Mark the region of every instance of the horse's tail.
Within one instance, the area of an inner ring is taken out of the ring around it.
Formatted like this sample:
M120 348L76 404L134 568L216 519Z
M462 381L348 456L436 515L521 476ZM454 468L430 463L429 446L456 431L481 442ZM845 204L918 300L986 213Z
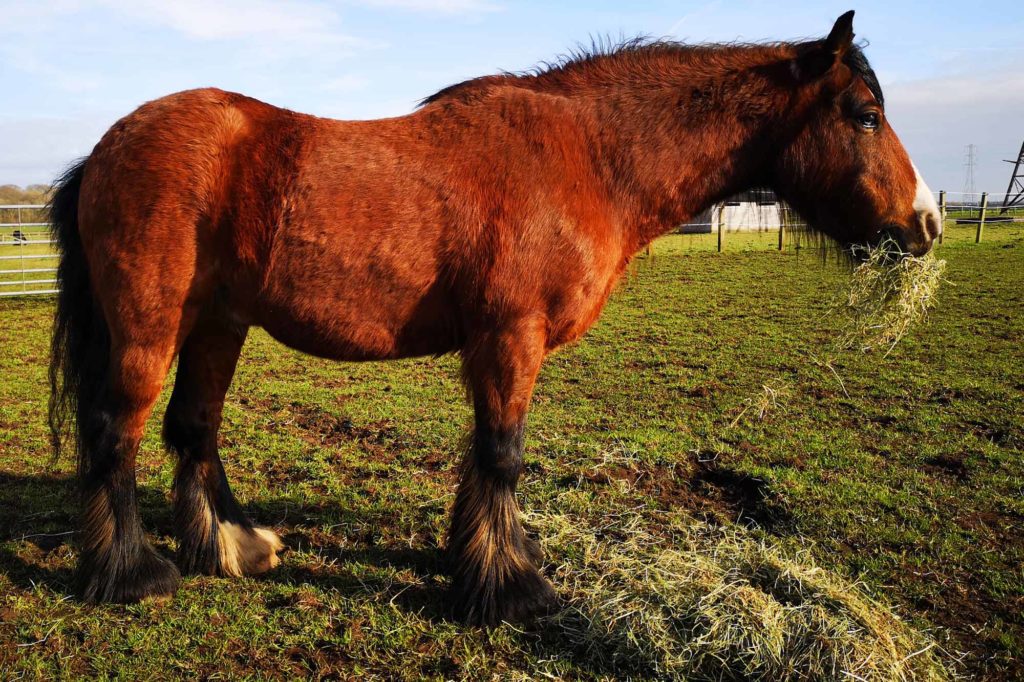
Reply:
M54 458L59 457L63 445L70 440L76 444L81 468L84 450L81 446L82 431L99 408L97 399L106 380L110 351L110 334L102 314L93 298L88 265L79 233L78 214L79 195L87 158L83 158L67 169L57 181L49 206L51 233L60 253L57 277L59 290L53 326L49 375L50 384L49 423Z

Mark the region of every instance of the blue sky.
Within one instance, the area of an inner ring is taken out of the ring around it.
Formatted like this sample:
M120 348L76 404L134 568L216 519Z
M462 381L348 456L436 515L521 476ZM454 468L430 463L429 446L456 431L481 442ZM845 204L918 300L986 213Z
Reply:
M72 158L87 153L111 123L144 101L185 88L211 85L248 94L272 103L325 116L363 119L411 112L417 100L450 83L503 69L520 70L552 58L593 35L632 36L640 33L697 42L817 37L826 33L839 13L856 8L855 29L885 88L889 118L933 189L962 190L965 144L978 145L977 188L1003 193L1010 168L1000 160L1016 153L1024 137L1024 7L1018 2L884 2L752 0L554 3L511 0L58 0L51 2L0 2L0 75L0 184L47 182Z

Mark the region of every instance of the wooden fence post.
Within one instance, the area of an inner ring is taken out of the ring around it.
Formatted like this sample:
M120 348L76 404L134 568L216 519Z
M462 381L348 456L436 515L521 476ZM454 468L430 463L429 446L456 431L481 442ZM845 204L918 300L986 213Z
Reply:
M976 243L980 243L982 239L986 215L988 200L988 192L982 193L982 198L978 216L978 225L976 235Z
M939 195L940 225L940 232L938 238L939 245L943 243L943 239L945 228L945 224L947 212L946 201L946 194L945 190L940 190Z
M724 215L725 205L723 202L719 207L718 227L717 236L717 248L718 252L723 252L723 240L724 224L725 220Z
M783 252L784 248L785 221L783 217L780 221L778 239L778 250Z

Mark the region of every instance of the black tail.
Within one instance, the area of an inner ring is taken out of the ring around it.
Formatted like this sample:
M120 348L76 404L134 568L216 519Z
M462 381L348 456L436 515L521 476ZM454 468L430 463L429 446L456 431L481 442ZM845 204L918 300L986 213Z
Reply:
M79 194L87 158L73 164L57 181L49 207L52 237L59 247L60 258L57 274L59 291L53 329L49 375L51 394L49 408L49 423L55 458L59 457L63 445L70 439L75 443L81 468L84 449L81 442L81 426L94 420L98 397L106 378L109 363L110 341L108 328L101 312L94 303L87 264L79 233L78 218Z

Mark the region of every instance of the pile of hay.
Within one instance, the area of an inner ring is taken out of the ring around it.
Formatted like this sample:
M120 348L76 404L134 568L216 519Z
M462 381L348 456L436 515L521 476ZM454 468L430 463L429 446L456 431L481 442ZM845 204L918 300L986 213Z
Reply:
M836 310L843 319L842 332L835 345L836 350L858 349L861 353L884 348L886 354L917 324L924 319L929 309L934 305L946 263L929 254L922 258L900 253L898 245L891 241L885 241L876 247L863 251L863 261L853 270L849 290Z
M868 597L859 587L817 568L806 553L788 552L761 542L744 529L714 529L700 522L670 524L672 538L660 539L649 534L650 521L636 511L606 519L595 529L575 515L531 515L529 522L540 529L549 558L558 563L554 579L568 605L551 619L571 648L605 674L671 679L746 680L941 680L950 678L936 658L935 644L899 620L890 610Z

